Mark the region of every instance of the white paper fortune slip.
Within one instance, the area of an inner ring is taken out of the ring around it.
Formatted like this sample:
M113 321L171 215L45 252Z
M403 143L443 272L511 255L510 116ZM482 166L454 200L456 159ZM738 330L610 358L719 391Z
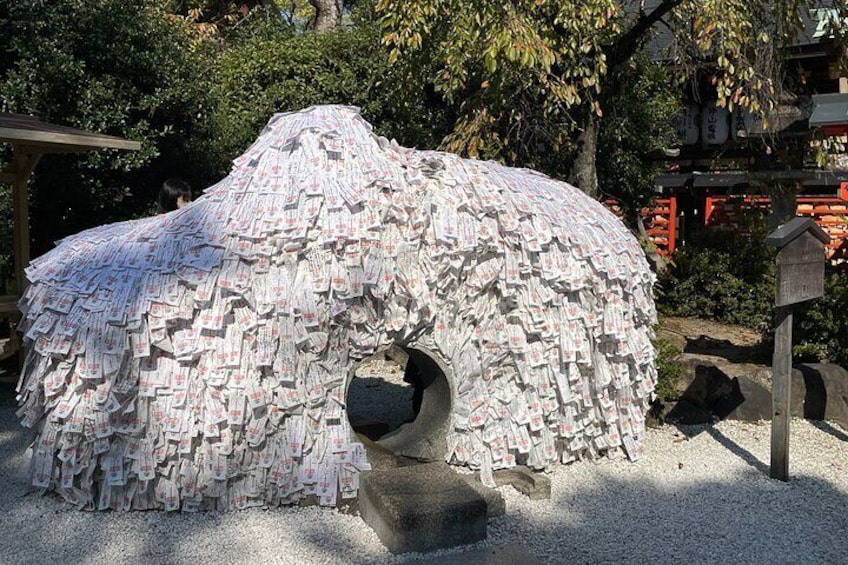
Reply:
M230 509L295 503L310 493L326 506L357 495L360 472L370 468L363 445L356 442L345 412L346 379L352 364L393 343L429 351L448 369L454 396L444 459L482 471L488 483L494 470L520 464L539 469L620 449L638 459L646 409L656 378L650 328L656 319L652 297L653 277L639 245L619 220L576 188L536 173L434 152L408 150L375 135L354 107L325 106L274 116L245 154L235 159L231 173L190 205L168 214L98 227L66 238L26 268L30 284L21 304L27 356L18 390L22 423L35 429L33 486L55 490L74 506L116 509Z

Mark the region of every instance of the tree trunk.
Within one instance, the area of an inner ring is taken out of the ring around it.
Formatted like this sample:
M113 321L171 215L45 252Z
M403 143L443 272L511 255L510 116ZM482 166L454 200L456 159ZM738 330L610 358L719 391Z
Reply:
M342 13L342 4L341 0L309 0L310 4L315 8L315 16L312 27L315 31L320 33L333 30L341 25Z
M597 145L597 129L598 125L594 114L590 114L587 118L587 122L577 141L577 153L569 181L591 197L597 197L599 191L596 165Z
M657 247L652 243L645 227L641 214L637 213L635 217L635 222L639 240L645 254L653 271L657 274L662 274L667 271L670 261L660 254Z
M790 184L777 182L770 187L771 201L771 212L768 221L769 229L773 230L795 216L797 212L797 189L794 183Z

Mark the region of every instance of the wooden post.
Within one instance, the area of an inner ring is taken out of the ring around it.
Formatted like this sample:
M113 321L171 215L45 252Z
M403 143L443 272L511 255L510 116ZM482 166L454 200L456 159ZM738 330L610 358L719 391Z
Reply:
M669 256L673 255L676 249L677 241L677 229L678 225L677 218L677 195L672 193L669 197L669 204L668 245L668 252Z
M15 270L16 294L23 295L25 280L24 270L29 256L29 217L27 187L28 177L17 176L13 184L13 243Z
M17 293L22 296L26 287L26 279L24 271L29 262L30 256L29 223L28 193L27 186L29 178L42 154L20 146L13 146L14 155L13 159L15 170L15 178L13 182L13 219L14 227L13 240Z
M708 195L705 199L704 219L703 224L705 226L710 226L710 222L714 209L714 198L712 195Z
M28 191L27 187L30 176L41 158L41 152L17 145L13 145L13 159L11 165L14 175L12 183L13 211L13 245L15 269L16 293L18 297L23 296L27 283L25 269L29 262L30 256ZM20 369L23 365L25 356L25 351L22 345L18 352L18 363Z
M825 247L831 239L811 218L795 217L767 236L766 243L777 248L777 284L775 296L776 320L775 340L772 370L773 374L772 388L773 392L770 477L788 482L789 436L791 409L792 338L793 305L823 296L824 289Z
M776 309L777 321L773 359L773 392L770 477L784 481L789 481L788 467L789 437L791 406L792 336L792 325L793 319L792 306L781 306Z

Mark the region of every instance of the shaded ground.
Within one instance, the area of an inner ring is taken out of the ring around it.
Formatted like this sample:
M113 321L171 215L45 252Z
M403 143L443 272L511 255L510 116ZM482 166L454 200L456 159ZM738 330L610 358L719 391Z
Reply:
M620 459L583 462L556 468L552 474L552 498L548 501L530 501L509 487L499 488L507 502L507 514L489 521L489 539L472 547L508 552L517 547L546 563L795 563L829 564L844 563L848 548L848 432L827 422L792 421L789 484L768 479L770 425L729 421L705 426L666 426L648 431L642 460L634 464ZM18 425L13 406L13 385L0 384L0 563L12 565L46 563L185 563L189 564L272 563L295 564L406 563L418 560L468 564L465 547L435 554L391 556L358 517L320 508L255 509L227 514L170 514L162 512L83 512L68 508L55 496L33 493L27 486L27 432ZM666 335L686 348L685 356L706 355L733 369L768 367L756 356L758 337L748 329L680 318L667 321ZM398 369L377 364L363 369L361 376L367 385L377 379L403 393Z
M556 468L552 474L552 499L532 502L509 487L500 487L508 508L505 515L489 521L489 539L473 548L520 548L545 563L595 564L600 563L738 563L843 564L848 550L848 434L836 427L822 428L805 421L792 421L789 484L768 479L769 425L725 421L714 426L664 427L648 431L642 460L634 464L622 459L582 462ZM460 556L467 548L433 554L392 556L358 517L320 508L253 509L234 513L84 512L66 508L57 497L28 492L26 470L26 435L20 428L11 408L0 408L0 561L5 565L51 563L240 564L359 564L402 563L456 556L454 563L470 563Z
M374 432L371 436L375 438L396 429L402 424L415 418L416 414L413 408L413 398L414 388L410 383L404 382L404 366L390 358L376 355L363 361L357 368L348 388L346 397L348 417L356 432L373 428Z
M744 351L754 351L762 342L760 333L749 328L717 322L711 320L689 317L681 317L663 316L661 320L662 332L668 339L677 340L678 345L683 346L690 341L694 341L701 337L706 337L716 342L715 346L721 349L722 344L725 348L729 348L728 353Z

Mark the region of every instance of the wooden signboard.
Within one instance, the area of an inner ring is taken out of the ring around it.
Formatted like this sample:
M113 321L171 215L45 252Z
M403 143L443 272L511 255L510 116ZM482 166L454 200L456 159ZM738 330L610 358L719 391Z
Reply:
M829 236L810 218L794 218L776 230L765 239L767 243L778 248L777 262L776 317L775 343L773 361L773 400L770 477L788 482L788 460L791 377L792 365L792 305L823 296L824 289L825 246L830 240Z
M824 280L825 254L823 242L809 230L806 230L780 250L777 257L777 277L776 306L786 306L824 296Z

